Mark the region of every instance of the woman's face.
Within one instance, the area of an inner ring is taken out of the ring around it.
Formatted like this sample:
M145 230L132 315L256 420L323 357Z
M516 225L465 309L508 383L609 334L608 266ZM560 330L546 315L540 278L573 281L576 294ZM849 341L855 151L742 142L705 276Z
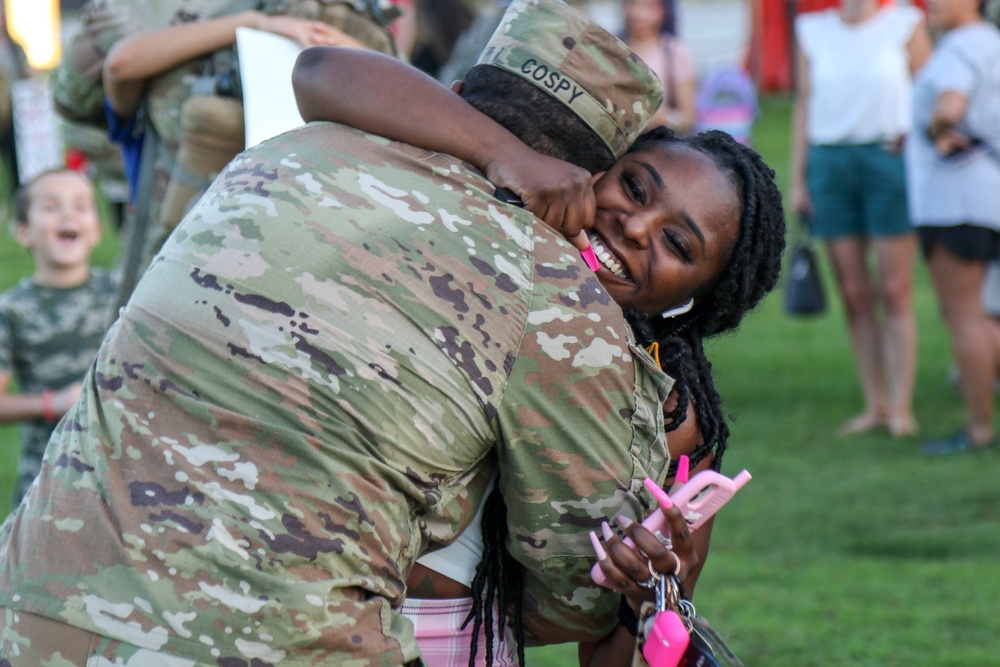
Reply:
M596 254L601 264L597 276L614 300L623 307L634 307L650 314L657 314L704 294L728 263L739 234L740 203L735 186L709 155L679 144L665 145L660 144L624 156L594 183L598 211L590 236Z
M937 30L948 31L967 21L971 17L975 19L978 15L978 0L928 0L927 6L928 16L928 25Z
M624 15L627 34L632 35L658 34L665 19L665 14L662 0L624 0Z

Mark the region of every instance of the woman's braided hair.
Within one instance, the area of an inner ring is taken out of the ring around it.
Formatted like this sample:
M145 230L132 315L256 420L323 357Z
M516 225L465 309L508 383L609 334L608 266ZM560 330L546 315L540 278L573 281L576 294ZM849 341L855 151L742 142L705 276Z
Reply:
M684 420L689 402L694 401L702 443L690 456L692 468L710 454L714 454L713 467L719 470L730 432L703 345L704 338L735 330L743 319L777 284L785 241L785 224L781 196L774 180L774 173L754 150L735 141L729 134L713 130L690 137L679 137L667 128L656 128L641 135L628 152L646 151L658 145L681 145L706 153L730 178L741 200L740 234L729 261L712 286L688 313L667 319L629 308L624 312L640 345L658 344L661 368L675 380L678 404L664 415L666 431L675 430ZM497 627L504 628L508 620L514 636L519 664L524 665L524 634L521 619L522 572L505 547L507 536L506 508L498 486L486 500L482 520L484 551L472 584L473 607L469 620L474 622L470 666L475 664L480 629L486 633L486 666L492 666L493 648L494 606L497 610ZM669 476L676 473L676 462L672 462Z
M736 329L745 317L778 283L785 240L785 221L780 192L774 180L774 173L752 149L739 143L722 131L709 131L684 139L665 128L656 128L640 136L629 152L645 151L656 145L679 144L702 152L711 158L730 178L741 202L739 236L729 261L712 286L696 300L696 306L686 314L667 319L629 308L624 313L641 345L659 342L663 367L676 381L679 403L666 417L668 426L682 422L690 399L697 405L698 424L707 450L699 449L691 459L692 467L711 451L715 451L715 468L720 467L729 432L720 399L712 380L711 367L703 348L703 339Z

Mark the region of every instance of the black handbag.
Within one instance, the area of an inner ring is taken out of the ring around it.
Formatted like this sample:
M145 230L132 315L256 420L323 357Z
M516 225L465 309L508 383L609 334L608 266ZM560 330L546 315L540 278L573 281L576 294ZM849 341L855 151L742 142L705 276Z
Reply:
M826 309L825 293L818 267L818 262L813 240L810 232L808 219L800 216L798 224L799 229L790 254L785 281L785 309L788 314L794 316L822 315Z
M678 667L744 667L743 663L734 654L720 634L703 618L699 616L693 619L690 637L690 643Z

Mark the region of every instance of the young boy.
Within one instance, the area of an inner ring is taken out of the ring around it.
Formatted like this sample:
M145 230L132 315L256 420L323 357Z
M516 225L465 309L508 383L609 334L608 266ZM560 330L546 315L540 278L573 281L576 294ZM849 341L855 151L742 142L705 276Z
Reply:
M75 401L81 392L81 382L106 331L106 311L115 288L109 274L91 269L88 261L101 236L93 187L87 176L64 168L43 172L19 189L15 196L15 237L31 253L35 266L34 274L0 296L0 424L22 422L22 448L12 505L17 506L39 470L44 450L57 421ZM20 394L9 394L12 377L16 381Z

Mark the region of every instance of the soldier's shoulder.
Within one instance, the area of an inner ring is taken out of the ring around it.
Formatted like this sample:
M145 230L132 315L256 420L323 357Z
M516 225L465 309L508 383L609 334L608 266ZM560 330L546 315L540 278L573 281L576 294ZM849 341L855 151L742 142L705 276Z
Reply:
M326 176L342 173L368 172L405 178L409 175L418 178L434 173L441 177L475 181L482 180L482 175L456 158L333 122L315 121L267 140L247 151L229 166L234 174L250 171L258 173L275 171L275 180L282 181L279 171L309 172L319 170Z

